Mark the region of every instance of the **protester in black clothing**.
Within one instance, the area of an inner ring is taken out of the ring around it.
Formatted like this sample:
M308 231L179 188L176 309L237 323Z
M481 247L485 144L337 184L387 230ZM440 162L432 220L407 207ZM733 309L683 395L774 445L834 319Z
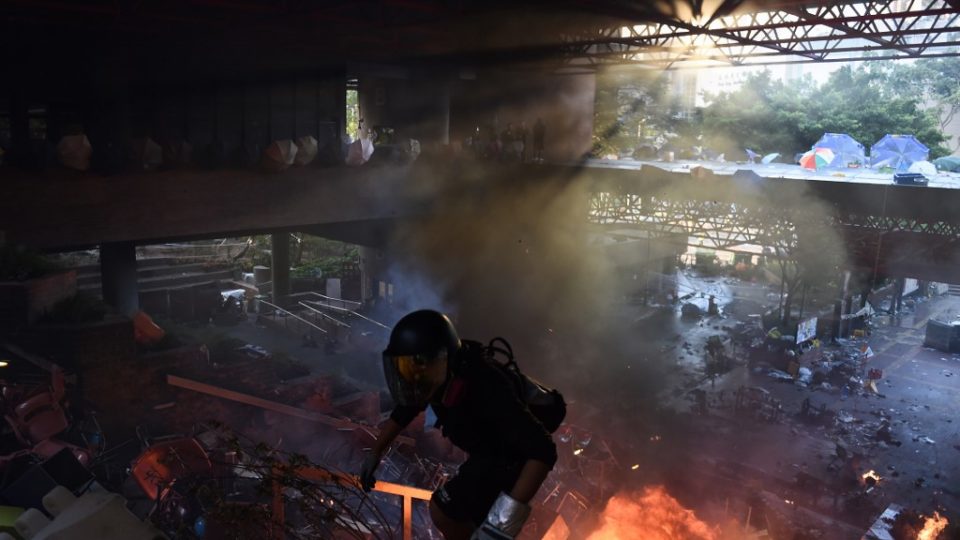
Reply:
M542 119L538 117L533 128L533 146L534 160L541 161L543 159L542 155L544 147L546 127Z
M516 137L518 144L519 156L520 162L525 162L526 160L527 142L529 131L525 122L522 121L517 131Z
M511 540L518 535L531 510L528 504L557 460L556 448L548 431L522 400L507 374L477 353L480 343L460 340L450 320L438 311L423 310L409 314L400 320L392 331L389 344L383 355L385 373L392 397L398 404L383 427L371 453L365 460L360 475L361 483L367 491L375 485L374 472L384 452L404 427L429 405L436 415L444 436L470 455L454 477L434 493L430 505L431 518L446 539Z

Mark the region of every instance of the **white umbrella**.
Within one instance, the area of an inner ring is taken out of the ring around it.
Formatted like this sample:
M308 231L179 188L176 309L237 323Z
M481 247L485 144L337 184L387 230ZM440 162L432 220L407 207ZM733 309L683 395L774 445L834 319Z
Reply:
M764 164L769 164L778 158L781 155L778 153L771 153L766 155L761 159L761 163Z
M163 152L161 146L149 137L143 137L134 140L132 144L132 158L137 167L146 170L154 169L160 166L163 160Z
M936 166L929 161L917 161L909 165L908 172L921 174L925 176L936 176L938 172Z
M285 170L294 163L298 150L297 146L291 139L283 139L285 140L274 141L265 149L262 160L263 164L269 171L280 172Z
M307 135L297 139L296 144L298 149L294 159L294 163L299 166L304 166L309 164L315 159L318 152L318 140L312 136Z
M346 160L346 165L361 165L370 159L374 151L374 146L372 141L368 138L361 136L361 137L349 145Z
M90 168L90 160L92 153L92 147L88 139L85 134L64 136L57 145L57 152L59 160L65 167L76 170L85 171Z

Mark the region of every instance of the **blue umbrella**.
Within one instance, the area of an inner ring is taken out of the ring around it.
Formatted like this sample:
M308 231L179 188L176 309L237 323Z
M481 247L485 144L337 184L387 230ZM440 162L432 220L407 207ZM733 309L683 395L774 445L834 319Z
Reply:
M830 168L846 168L853 164L863 164L867 163L864 146L847 134L833 133L825 133L811 148L827 148L831 150L835 156L828 166Z
M898 170L905 170L914 162L927 160L929 156L929 149L921 143L912 135L893 135L887 134L871 147L871 161L873 167L888 166Z

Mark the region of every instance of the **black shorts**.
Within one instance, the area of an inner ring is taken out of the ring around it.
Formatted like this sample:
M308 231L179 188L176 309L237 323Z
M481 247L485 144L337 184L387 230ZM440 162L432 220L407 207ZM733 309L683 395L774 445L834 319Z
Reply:
M478 527L485 519L491 506L501 492L509 492L515 484L524 463L520 461L484 456L471 456L459 467L457 474L449 480L439 489L433 493L432 500L446 516L454 520L464 522L471 522Z

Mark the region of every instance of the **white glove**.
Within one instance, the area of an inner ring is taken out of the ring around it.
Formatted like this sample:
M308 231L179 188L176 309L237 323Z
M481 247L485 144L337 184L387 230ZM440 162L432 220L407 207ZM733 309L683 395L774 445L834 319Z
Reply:
M529 506L514 499L505 493L501 493L491 507L487 517L483 524L475 530L470 540L514 540L520 533L526 520L529 516L531 510Z

